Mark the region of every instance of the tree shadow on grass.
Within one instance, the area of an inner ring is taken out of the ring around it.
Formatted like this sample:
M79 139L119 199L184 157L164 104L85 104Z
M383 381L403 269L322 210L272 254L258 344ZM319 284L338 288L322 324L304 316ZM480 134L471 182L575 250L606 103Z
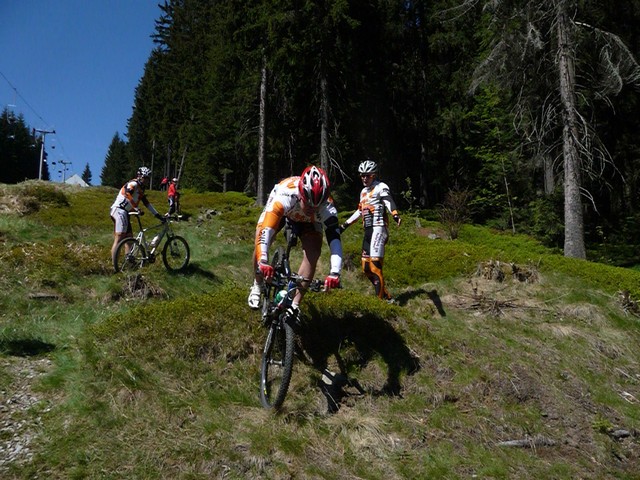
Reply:
M408 290L401 293L395 297L396 302L401 306L405 306L411 299L421 295L426 294L433 303L441 317L445 317L446 315L443 305L438 293L435 289L428 291L423 288L412 290Z
M5 355L23 357L30 357L47 354L55 350L55 345L35 339L22 339L18 340L0 340L0 351Z
M176 275L195 276L199 276L208 280L215 281L219 281L218 277L212 272L204 269L196 263L190 263L187 267L180 271L174 272L168 272L169 274Z
M306 358L302 358L324 375L319 386L327 398L329 412L335 412L339 407L340 399L346 395L341 387L348 386L354 387L362 394L367 392L375 395L384 395L401 396L401 374L412 375L420 369L420 361L409 349L404 339L388 321L374 314L366 314L362 315L352 314L337 318L322 313L311 306L310 318L304 319L299 330L300 345ZM375 357L380 357L386 366L387 373L384 385L376 388L364 389L356 379L349 378L348 373L363 369ZM336 358L340 371L336 375L326 369L331 356Z

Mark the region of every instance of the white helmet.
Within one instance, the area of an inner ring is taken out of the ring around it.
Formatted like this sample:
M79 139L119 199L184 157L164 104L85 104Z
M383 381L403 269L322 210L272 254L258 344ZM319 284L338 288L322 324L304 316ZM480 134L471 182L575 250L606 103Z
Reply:
M151 171L148 167L144 166L142 166L138 168L137 172L137 176L140 177L148 177L151 175Z
M359 164L358 170L359 174L371 174L376 173L378 172L378 168L377 163L369 159L368 159Z

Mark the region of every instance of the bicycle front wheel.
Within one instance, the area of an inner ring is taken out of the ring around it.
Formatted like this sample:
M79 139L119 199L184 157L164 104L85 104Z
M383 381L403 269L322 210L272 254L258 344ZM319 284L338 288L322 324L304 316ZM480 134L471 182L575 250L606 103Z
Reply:
M285 263L286 252L285 248L280 246L275 251L272 257L271 265L274 269L275 272L280 274L285 275L290 272L286 272Z
M269 409L279 409L283 403L288 390L292 374L294 354L294 333L292 327L285 323L276 322L271 325L269 329L263 352L261 366L261 387L260 394L262 405Z
M144 248L137 239L129 237L122 240L118 243L113 260L113 264L115 272L128 272L137 270L141 267L146 256Z
M162 251L162 256L163 262L167 270L172 271L180 271L187 267L190 259L190 250L186 240L178 235L167 239L167 240Z

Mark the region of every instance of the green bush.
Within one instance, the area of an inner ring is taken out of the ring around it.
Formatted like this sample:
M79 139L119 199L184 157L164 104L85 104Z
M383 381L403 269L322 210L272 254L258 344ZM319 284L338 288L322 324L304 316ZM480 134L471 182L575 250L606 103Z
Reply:
M41 204L49 206L68 206L69 202L66 194L53 184L48 183L44 184L36 183L25 183L21 192L22 195L26 197L33 197Z

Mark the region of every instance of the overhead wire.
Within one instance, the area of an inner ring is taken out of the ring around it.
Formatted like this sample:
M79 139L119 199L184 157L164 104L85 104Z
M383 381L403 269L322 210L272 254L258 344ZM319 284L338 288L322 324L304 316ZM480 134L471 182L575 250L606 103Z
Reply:
M35 109L18 90L12 83L4 74L1 70L0 75L7 83L14 92L14 93L29 109L43 124L50 128L51 126ZM63 144L57 132L57 130L54 134L56 141L60 148L62 152L62 157L64 162L64 158L69 158L66 152ZM72 163L71 159L68 163ZM56 148L53 145L52 148Z

